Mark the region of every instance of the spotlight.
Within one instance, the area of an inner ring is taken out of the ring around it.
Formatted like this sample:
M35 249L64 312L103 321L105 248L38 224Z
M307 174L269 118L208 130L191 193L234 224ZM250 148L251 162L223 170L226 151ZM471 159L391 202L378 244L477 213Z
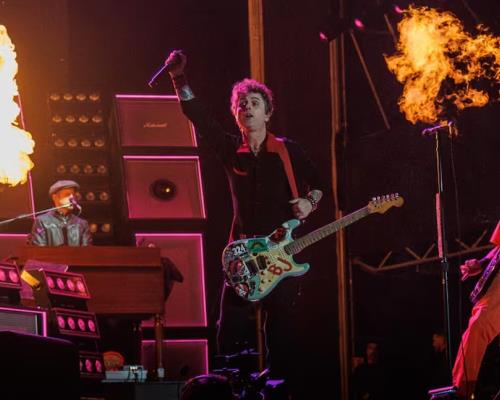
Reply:
M62 116L58 114L52 116L52 122L58 124L62 122L63 120Z
M92 191L86 193L85 198L88 201L95 201L96 196L95 196L94 192L90 192Z
M93 92L89 94L89 100L94 101L92 102L96 102L100 101L100 94L95 92Z
M355 18L353 22L355 27L360 30L364 30L365 29L365 25L361 19L357 18Z
M87 175L89 175L93 173L94 171L93 166L89 164L86 164L83 169L83 172Z
M107 202L105 201L109 201L110 197L109 193L105 191L101 192L100 191L99 197L100 201Z
M72 101L73 99L73 94L72 94L68 92L63 94L63 99L66 101Z
M104 378L104 363L102 355L98 352L80 351L79 356L80 374L81 378L89 378L100 379L100 380Z
M57 138L54 142L54 146L60 148L64 147L65 145L65 141L63 139L59 138Z
M89 122L89 117L86 115L80 115L78 119L79 122L83 124L85 124Z
M98 230L98 225L96 223L93 223L89 224L89 229L91 233L96 233Z
M0 287L19 289L21 289L21 286L19 272L17 266L14 264L0 263Z
M68 141L68 147L75 148L78 146L78 142L76 138L70 138Z
M71 124L75 122L76 121L76 117L75 116L70 114L65 117L65 122Z
M97 166L96 171L98 174L103 175L107 174L108 170L106 166L102 164L101 164Z
M174 183L166 179L158 179L153 182L150 186L150 190L155 197L161 200L167 201L173 199L176 194L176 187Z
M101 116L97 114L92 117L92 122L96 124L101 124L103 120L102 116Z
M396 12L398 14L403 14L404 12L404 10L398 5L396 3L393 7L394 12Z
M62 174L66 173L66 166L63 164L61 164L57 166L56 171L58 174Z
M22 286L19 271L17 265L12 263L0 262L0 303L15 304L19 304L20 300L20 292Z
M85 138L87 139L83 139L80 144L81 144L81 147L88 148L90 148L92 144L92 143L89 139Z
M94 141L95 148L96 147L101 148L105 146L105 140L103 138L99 138Z
M76 95L76 99L81 102L85 101L87 99L87 95L84 93L79 93Z
M109 233L111 232L111 228L112 228L110 223L103 223L101 226L101 231L104 233Z
M55 102L60 100L61 99L61 95L58 93L54 93L56 92L52 93L51 93L49 97L50 100Z
M97 321L94 313L83 311L58 308L52 308L52 319L56 322L54 326L57 330L58 334L65 336L75 336L98 339L100 336L97 326ZM90 330L91 326L94 330Z
M79 174L80 172L80 168L77 164L73 164L70 168L70 172L73 174Z

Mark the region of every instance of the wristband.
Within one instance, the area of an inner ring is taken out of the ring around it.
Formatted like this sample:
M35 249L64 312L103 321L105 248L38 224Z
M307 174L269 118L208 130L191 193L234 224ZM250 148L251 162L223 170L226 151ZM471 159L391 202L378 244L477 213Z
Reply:
M316 210L318 206L318 202L312 195L308 194L306 197L306 199L310 202L312 207L312 211L314 211Z

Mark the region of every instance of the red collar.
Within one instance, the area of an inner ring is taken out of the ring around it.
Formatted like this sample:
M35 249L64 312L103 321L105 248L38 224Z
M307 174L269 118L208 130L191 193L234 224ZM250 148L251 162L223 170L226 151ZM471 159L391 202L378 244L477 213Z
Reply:
M281 138L276 137L276 136L269 132L267 132L264 140L264 144L263 148L268 152L275 153L280 153L282 144L284 143L284 140ZM251 151L248 142L243 142L237 150L237 153L250 153Z

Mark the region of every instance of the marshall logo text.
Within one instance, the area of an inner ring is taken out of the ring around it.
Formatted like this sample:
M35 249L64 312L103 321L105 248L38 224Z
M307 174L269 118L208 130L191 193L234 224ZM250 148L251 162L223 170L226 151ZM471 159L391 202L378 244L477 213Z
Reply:
M150 121L143 123L143 128L149 128L154 129L163 128L167 128L168 124L167 122L158 123L156 122L148 122Z

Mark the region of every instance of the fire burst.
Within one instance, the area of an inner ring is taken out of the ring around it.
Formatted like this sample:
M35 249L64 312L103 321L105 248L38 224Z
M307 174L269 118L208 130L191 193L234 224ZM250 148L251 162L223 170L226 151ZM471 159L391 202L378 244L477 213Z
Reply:
M33 153L34 143L30 133L18 127L17 119L20 113L20 108L14 98L19 95L15 77L17 70L16 53L12 42L7 33L6 27L0 24L0 183L12 186L26 182L29 171L34 165L28 155Z
M398 81L404 84L403 94L399 100L400 109L413 124L419 121L427 123L442 122L447 118L451 110L455 113L467 107L482 107L490 101L498 99L500 78L500 39L491 35L484 27L479 26L477 35L473 36L464 31L463 25L453 14L424 7L410 7L405 13L404 19L397 25L400 36L396 55L385 57L389 70L396 75Z

